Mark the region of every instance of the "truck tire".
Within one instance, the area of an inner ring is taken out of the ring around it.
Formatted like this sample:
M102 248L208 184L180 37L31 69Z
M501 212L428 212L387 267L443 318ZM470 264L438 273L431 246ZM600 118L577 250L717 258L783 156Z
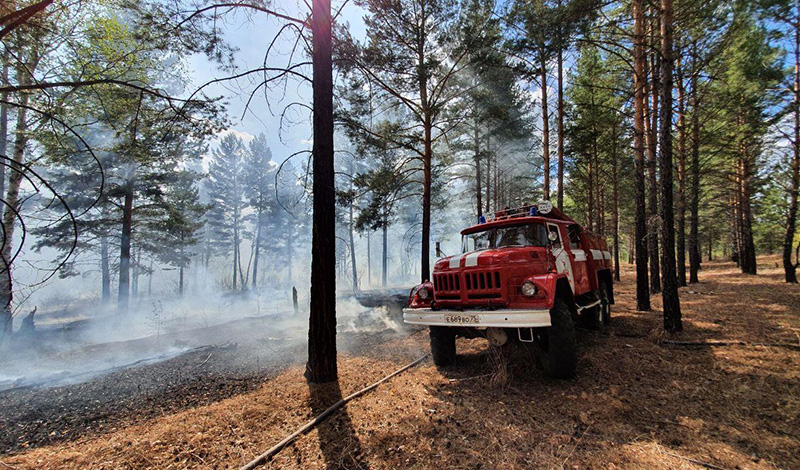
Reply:
M580 322L582 326L590 330L597 330L601 328L602 324L602 298L601 303L595 306L581 310L580 315Z
M449 366L455 364L456 353L455 332L452 328L439 326L430 326L430 344L433 361L436 366Z
M556 298L554 305L550 311L551 327L537 329L534 335L534 342L536 346L540 363L545 373L554 378L566 379L574 377L577 365L577 346L573 322L566 302L562 299Z
M609 287L605 281L600 281L599 286L599 294L601 302L600 306L601 313L600 317L602 321L602 325L606 325L610 324L611 320L611 305L609 301Z

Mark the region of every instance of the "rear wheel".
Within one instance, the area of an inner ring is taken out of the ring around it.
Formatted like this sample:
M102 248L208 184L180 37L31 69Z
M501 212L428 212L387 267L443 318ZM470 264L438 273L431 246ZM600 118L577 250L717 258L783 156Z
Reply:
M439 326L430 326L430 339L431 353L435 366L448 366L455 364L456 353L455 332L452 328Z
M557 298L550 312L551 320L551 326L546 328L538 328L534 330L534 339L540 363L546 374L555 378L570 378L575 375L577 363L577 347L573 322L567 305L564 300Z
M592 330L596 330L600 329L602 322L602 314L601 303L592 307L586 308L580 311L580 322L582 326L588 329Z
M611 321L611 305L609 299L609 287L605 281L601 281L599 284L599 294L601 302L599 306L600 310L600 318L603 325L608 325Z

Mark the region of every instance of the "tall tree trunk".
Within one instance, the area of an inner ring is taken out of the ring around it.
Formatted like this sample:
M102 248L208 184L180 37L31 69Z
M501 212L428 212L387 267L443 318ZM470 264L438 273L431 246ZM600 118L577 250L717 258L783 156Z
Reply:
M242 268L241 255L241 242L240 229L237 228L236 232L237 246L236 255L238 266L238 270L241 289L245 292L247 289L247 281L244 276L246 271ZM240 227L241 221L237 222L237 227Z
M559 36L559 44L557 54L557 92L558 96L557 111L557 130L558 134L557 141L557 180L558 187L557 190L557 206L561 211L563 208L564 182L564 111L563 88L563 38ZM562 2L559 1L559 7ZM561 30L558 35L561 36Z
M19 97L20 106L18 111L12 160L9 165L11 169L7 191L5 195L5 209L3 215L3 242L0 254L2 269L0 276L0 308L2 308L2 315L0 319L3 334L10 334L13 326L12 321L13 312L12 308L13 294L13 286L12 263L15 228L19 206L19 191L23 176L21 165L24 161L25 149L28 141L27 128L27 108L29 98L28 94L23 92ZM20 68L17 75L20 83L29 84L28 75Z
M100 240L101 250L101 281L102 301L104 304L110 301L111 295L111 286L110 288L111 279L109 261L109 255L108 238L105 236L101 236Z
M620 256L619 251L620 247L619 232L619 179L617 145L617 121L615 120L612 126L612 158L613 210L613 216L612 220L613 228L614 260L614 281L620 281Z
M476 198L477 218L479 219L483 215L482 200L482 183L480 151L479 128L479 123L476 115L473 119L473 144L474 162L476 170L476 178L475 182L476 188Z
M126 313L129 305L130 287L131 253L132 219L134 192L134 168L132 166L127 177L127 181L124 188L125 193L124 196L121 239L120 248L119 276L117 309L119 313Z
M783 248L783 264L785 275L785 281L791 283L797 283L796 265L792 260L792 252L798 209L798 193L800 189L800 0L795 0L794 37L794 135L792 159L790 172L791 186L789 192L789 202Z
M368 277L368 286L370 287L372 286L371 279L372 270L371 267L371 231L367 231L367 253L368 273L367 271Z
M417 61L419 77L419 89L423 120L423 175L422 212L421 268L421 281L425 283L430 277L430 249L431 215L432 173L432 150L433 110L430 106L427 87L428 83L428 76L425 53L426 49L427 33L423 20L417 46L418 54Z
M334 381L338 377L336 343L336 283L334 145L333 90L331 33L332 25L330 0L312 0L312 23L313 100L313 225L309 336L309 355L305 375L309 382L318 383Z
M135 253L131 258L131 270L132 274L131 279L131 297L136 299L139 295L138 285L140 272L140 263L141 247L139 247L133 251Z
M678 180L678 210L676 250L677 262L678 286L687 286L686 271L686 245L685 238L686 204L686 137L685 114L685 92L683 84L683 72L681 60L679 55L676 61L676 72L678 96L678 116L677 129L679 134L678 141L678 170L677 174Z
M691 120L692 136L691 143L692 147L691 154L691 182L689 250L690 283L698 283L698 273L701 262L700 257L699 234L699 207L700 177L699 158L700 134L699 109L697 84L697 44L693 41L691 50L692 57L691 82L691 101L692 113Z
M540 70L542 101L542 121L543 167L544 178L543 185L543 199L550 200L550 141L548 104L547 83L547 71L546 56L542 50L541 57Z
M742 167L741 182L741 207L740 213L741 217L741 262L742 272L746 274L757 274L757 269L752 227L752 212L751 208L752 182L752 175L753 173L751 159L748 153L742 156L741 167Z
M487 153L486 162L486 183L485 214L488 215L490 214L491 188L491 165L492 157L491 153ZM487 144L487 151L489 148Z
M644 150L645 116L645 89L646 83L645 68L646 60L645 49L643 0L632 0L632 8L634 20L634 167L635 221L635 238L637 311L647 311L651 309L648 276L648 268L647 233L645 203Z
M349 235L351 271L353 292L358 294L359 290L356 260L354 236L354 211L353 204L351 201L349 209L349 220L348 229Z
M714 238L714 233L712 224L709 221L708 230L708 244L707 253L708 261L712 261L713 252Z
M664 322L664 328L670 332L682 331L681 311L678 290L678 283L676 274L673 199L673 191L672 124L673 100L672 96L673 68L673 11L672 0L662 0L661 34L662 38L661 53L661 82L662 104L660 130L660 139L661 149L659 161L661 200L661 236L663 241L661 262L663 287L662 294Z
M648 249L650 268L650 293L657 293L661 291L659 260L659 241L658 234L660 221L663 225L663 220L659 221L658 216L658 187L656 174L658 139L658 120L660 108L659 103L659 71L656 52L650 55L651 61L650 72L651 70L650 93L652 98L649 116L648 147L648 158L647 162L648 176ZM655 18L651 26L651 45L654 50L657 43L655 31Z
M232 284L232 288L234 292L237 290L238 274L238 270L239 262L238 264L239 252L239 243L238 230L234 225L233 255L233 265ZM236 224L235 220L233 224Z
M252 269L252 289L255 291L258 285L257 279L259 263L261 239L262 237L263 211L260 207L260 203L257 216L257 221L256 236L254 242L254 257Z
M9 93L5 92L0 95L0 121L0 156L7 157L8 143L8 106L6 103L9 97ZM9 85L9 55L7 50L4 50L4 54L2 58L2 76L0 76L0 84ZM0 165L0 195L5 196L6 169L6 165Z
M388 269L388 222L384 220L382 228L382 287L387 287Z

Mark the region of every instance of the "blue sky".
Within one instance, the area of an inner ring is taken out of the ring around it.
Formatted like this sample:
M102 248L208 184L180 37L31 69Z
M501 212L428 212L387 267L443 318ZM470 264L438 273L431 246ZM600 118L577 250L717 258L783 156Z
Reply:
M281 114L288 103L294 102L311 103L311 86L298 79L290 79L284 88L269 91L265 97L263 87L247 107L247 101L257 81L253 76L253 80L245 79L212 85L206 89L209 96L224 96L228 103L228 114L231 121L228 132L232 132L247 140L260 133L264 133L268 138L275 161L283 161L288 155L311 147L311 127L307 117L307 110L296 106L291 108L281 129ZM218 23L226 41L239 50L234 57L238 73L262 66L267 48L285 22L262 13L251 14L242 10L224 15L224 22ZM192 83L188 89L193 90L210 80L228 77L231 73L221 70L204 56L197 55L190 58L187 64ZM268 61L268 65L278 67L286 65L294 40L294 33L284 31ZM362 19L363 11L349 1L336 21L349 23L355 37L364 37L364 28ZM298 17L305 16L306 7L291 0L279 0L269 6L283 13ZM302 52L294 55L294 62L309 60ZM333 7L334 13L341 5L341 1L335 1ZM293 163L300 164L303 157L296 157ZM211 143L214 147L219 140L215 139ZM310 66L306 72L310 77Z

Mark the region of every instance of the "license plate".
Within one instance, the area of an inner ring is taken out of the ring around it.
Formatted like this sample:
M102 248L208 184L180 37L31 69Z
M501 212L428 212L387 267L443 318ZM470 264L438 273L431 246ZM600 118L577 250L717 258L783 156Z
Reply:
M445 315L445 320L447 323L466 324L474 324L479 323L479 315Z

